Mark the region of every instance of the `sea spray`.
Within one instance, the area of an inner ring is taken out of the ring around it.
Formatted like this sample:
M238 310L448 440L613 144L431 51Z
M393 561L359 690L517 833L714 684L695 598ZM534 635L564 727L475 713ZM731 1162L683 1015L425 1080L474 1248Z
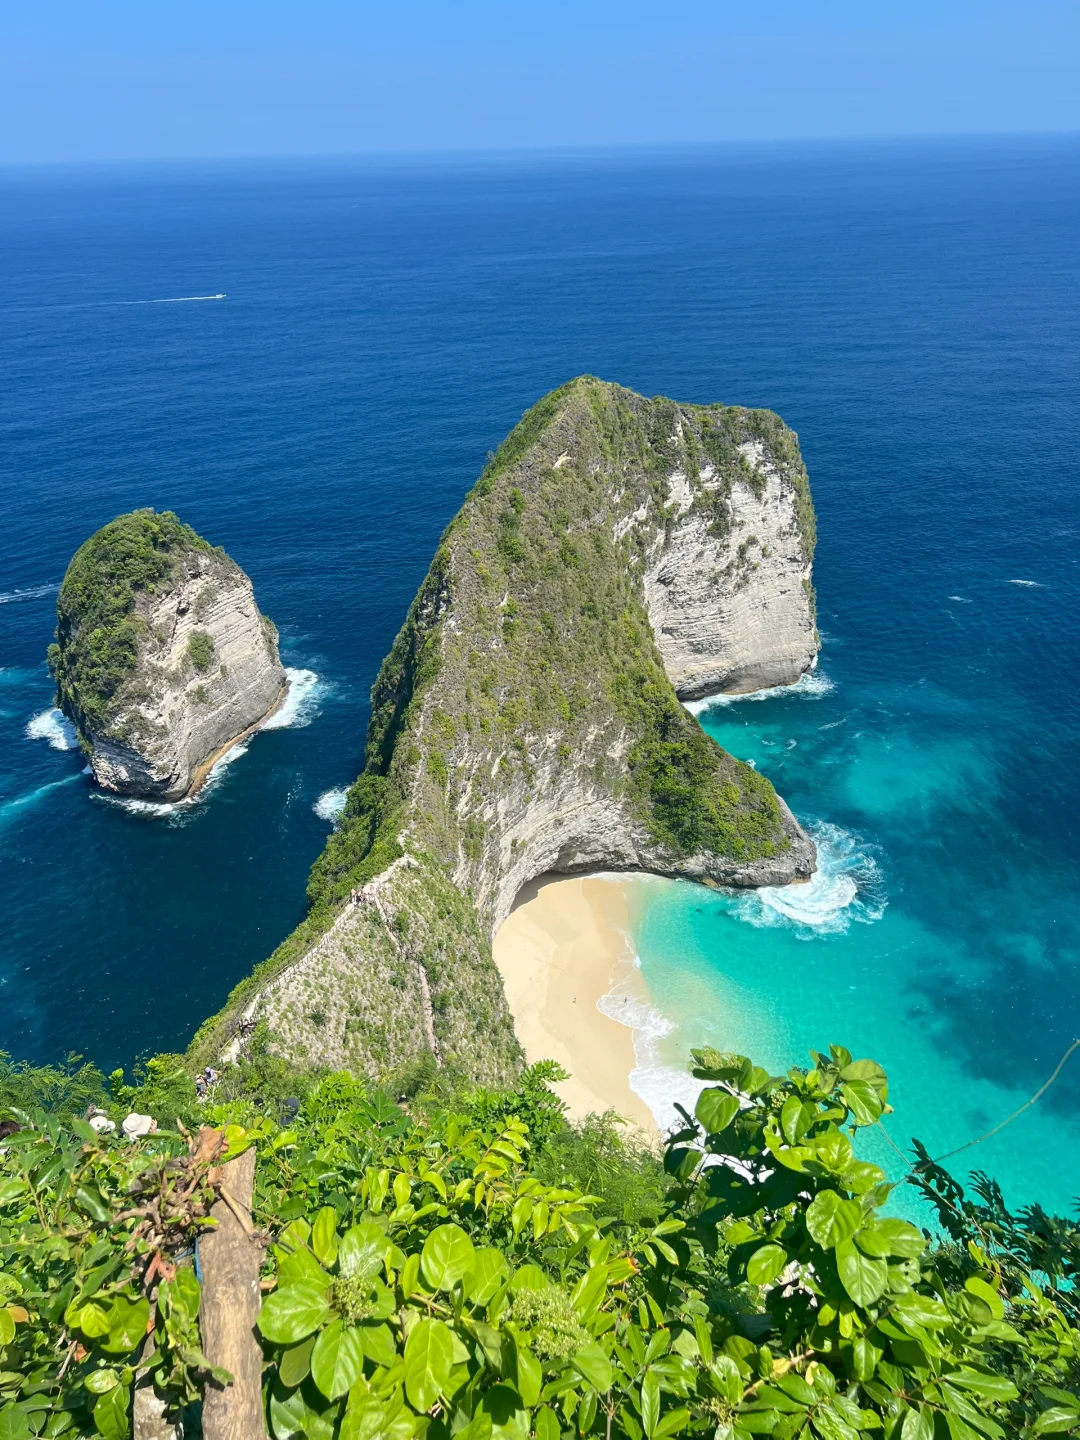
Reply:
M78 742L74 725L56 708L51 707L33 716L26 725L24 733L30 740L44 740L53 748L60 751L76 750Z
M841 827L821 821L808 827L818 849L818 869L808 883L764 888L741 894L731 902L730 913L740 920L758 927L782 926L794 929L799 938L844 933L853 922L869 923L881 919L886 905L881 866L872 848Z
M336 825L344 812L348 793L346 788L335 788L324 791L320 794L312 807L315 814L321 819Z
M834 690L834 682L820 670L815 669L806 673L791 685L771 687L739 694L720 694L683 702L686 709L697 717L710 710L744 702L759 702L794 695L821 697Z
M323 691L323 686L318 675L313 670L287 667L285 671L288 681L288 691L281 705L259 728L263 730L272 730L286 728L302 728L312 723L319 713L319 704Z

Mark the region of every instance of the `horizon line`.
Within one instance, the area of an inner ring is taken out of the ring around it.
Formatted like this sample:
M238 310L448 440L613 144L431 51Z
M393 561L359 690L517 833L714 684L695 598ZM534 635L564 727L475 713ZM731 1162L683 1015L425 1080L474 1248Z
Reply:
M618 154L664 153L687 151L754 149L777 147L894 145L908 143L939 144L949 142L1063 140L1080 138L1080 128L1056 129L882 132L878 134L754 137L727 139L609 142L571 142L555 144L488 145L248 152L241 151L216 154L164 154L156 156L113 156L22 159L0 158L0 170L121 166L138 166L333 161L387 161L564 157L568 158Z

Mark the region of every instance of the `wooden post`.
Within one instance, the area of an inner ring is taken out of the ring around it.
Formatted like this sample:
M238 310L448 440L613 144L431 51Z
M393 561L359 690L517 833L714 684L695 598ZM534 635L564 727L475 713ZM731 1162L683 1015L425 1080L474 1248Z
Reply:
M204 1395L202 1425L205 1440L266 1440L261 1388L263 1354L254 1328L259 1314L261 1295L259 1274L263 1248L254 1237L250 1220L256 1151L252 1148L210 1173L224 1198L217 1199L210 1212L218 1225L199 1239L199 1256L202 1279L201 1328L204 1352L212 1365L226 1368L234 1378L228 1387L211 1382Z

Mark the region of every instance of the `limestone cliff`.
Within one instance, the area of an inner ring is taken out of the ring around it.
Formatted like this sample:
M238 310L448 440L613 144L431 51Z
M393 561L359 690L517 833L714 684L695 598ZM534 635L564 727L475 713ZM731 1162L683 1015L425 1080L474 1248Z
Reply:
M98 784L117 793L175 801L198 787L217 755L266 717L285 693L286 677L278 656L276 630L257 608L249 578L223 551L210 545L170 512L139 510L113 520L85 542L73 558L59 592L57 638L49 653L60 708L73 720Z
M719 749L681 705L678 697L792 682L812 665L817 647L810 576L815 522L796 438L769 412L651 400L585 376L548 396L526 415L494 457L449 528L373 689L365 772L351 789L345 817L311 874L312 916L199 1036L197 1053L215 1053L242 1018L244 1033L264 1021L272 1044L298 1058L384 1075L429 1055L482 1081L503 1080L517 1062L518 1050L490 952L490 938L524 883L547 871L637 869L724 885L782 884L811 876L814 847L766 779ZM347 897L359 885L366 897L354 907Z

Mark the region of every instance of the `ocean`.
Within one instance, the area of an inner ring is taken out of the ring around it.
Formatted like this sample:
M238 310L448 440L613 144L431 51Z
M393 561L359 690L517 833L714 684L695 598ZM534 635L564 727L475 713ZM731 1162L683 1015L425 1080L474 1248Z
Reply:
M891 1071L894 1136L948 1149L990 1128L1041 1086L1080 1027L1080 692L1077 687L1080 502L1080 138L1064 137L549 155L0 170L0 917L0 1049L40 1063L77 1052L107 1067L185 1045L195 1027L303 916L305 877L362 757L368 690L445 526L492 449L534 399L576 373L591 372L650 394L773 407L798 431L818 510L819 670L793 692L704 707L701 722L723 744L770 776L820 842L821 874L806 889L729 897L652 879L638 886L633 937L654 1009L635 1084L656 1101L695 1043L744 1050L780 1069L835 1041L880 1060ZM247 569L298 682L286 722L251 738L195 804L160 812L96 795L55 712L43 656L55 621L55 590L74 548L104 521L139 504L173 509ZM994 1171L1012 1202L1068 1206L1080 1189L1080 1055L1032 1110L956 1164Z

